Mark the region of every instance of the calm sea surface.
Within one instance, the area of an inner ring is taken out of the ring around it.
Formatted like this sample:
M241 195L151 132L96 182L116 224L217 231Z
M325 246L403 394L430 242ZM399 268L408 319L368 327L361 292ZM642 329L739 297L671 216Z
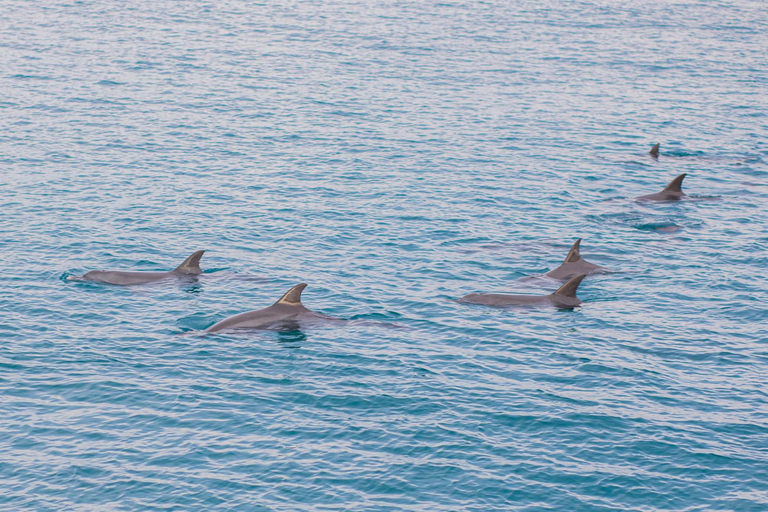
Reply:
M425 511L768 510L768 10L764 1L338 1L3 1L0 22L0 509L14 511L355 510ZM549 309L500 310L453 302L469 292L549 293L560 284L540 275L559 264L579 236L584 257L615 272L586 278L578 292L585 304L572 312ZM232 314L267 306L302 281L306 307L350 322L290 331L202 336L197 332ZM197 249L205 249L200 280L124 288L67 280L93 269L170 270ZM680 173L689 173L683 187L695 200L661 204L637 204L632 197L657 191ZM658 161L647 154L656 141L662 144Z

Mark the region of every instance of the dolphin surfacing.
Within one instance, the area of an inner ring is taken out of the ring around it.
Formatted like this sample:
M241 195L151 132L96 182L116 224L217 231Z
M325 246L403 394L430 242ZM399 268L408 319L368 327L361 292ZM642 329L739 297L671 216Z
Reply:
M571 279L552 294L542 296L530 295L494 294L476 293L468 294L457 301L457 302L498 307L549 305L565 309L571 309L581 304L581 300L576 295L577 288L581 282L586 276L586 274L581 274Z
M567 255L563 263L558 267L546 273L546 275L555 279L569 279L581 274L586 275L608 270L605 268L582 259L579 249L581 240L579 237L573 245Z
M687 174L683 173L675 178L660 192L637 197L636 201L672 201L680 199L686 195L682 190L682 183Z
M654 158L658 159L660 152L660 143L656 143L649 152L650 155Z
M88 272L77 280L90 281L109 284L126 286L131 285L145 284L165 279L171 277L176 277L195 276L202 273L199 263L205 251L201 250L194 253L175 269L171 271L163 272L129 271L92 271Z
M243 329L297 330L304 323L321 320L339 320L307 309L301 302L301 294L308 284L302 283L293 287L276 302L267 308L241 313L227 318L216 323L205 330L206 333L213 333L226 330Z

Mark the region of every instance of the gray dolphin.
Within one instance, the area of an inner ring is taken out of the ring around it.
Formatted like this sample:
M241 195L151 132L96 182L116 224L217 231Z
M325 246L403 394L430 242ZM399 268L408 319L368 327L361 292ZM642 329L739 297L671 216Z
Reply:
M660 147L660 143L656 143L649 152L649 153L652 157L657 158L659 157Z
M579 250L580 243L582 239L580 237L573 245L567 255L563 263L558 267L546 273L547 276L557 279L569 279L575 276L582 274L588 275L589 274L607 270L605 268L582 259Z
M163 272L131 271L92 271L88 272L80 278L73 278L76 280L81 280L118 285L131 285L144 284L172 277L196 276L202 273L199 264L201 258L205 251L201 250L194 253L175 269L171 271Z
M308 284L302 283L293 287L276 302L267 308L241 313L227 318L218 322L206 329L205 333L215 333L223 330L242 329L263 329L286 330L297 330L303 323L321 320L341 320L323 314L314 312L306 308L301 302L301 293Z
M672 180L661 192L637 197L636 200L641 201L667 201L678 200L686 195L681 188L683 180L687 174L683 173Z
M582 303L576 296L576 291L580 283L586 276L586 274L581 274L571 279L552 294L542 296L528 295L494 294L472 293L461 298L458 302L500 307L511 306L519 306L552 305L560 308L571 309Z

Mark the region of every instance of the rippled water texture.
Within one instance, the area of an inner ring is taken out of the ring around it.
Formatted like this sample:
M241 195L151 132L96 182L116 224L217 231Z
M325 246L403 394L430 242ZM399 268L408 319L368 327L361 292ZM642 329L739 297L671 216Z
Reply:
M0 230L0 415L0 507L4 510L527 510L768 510L768 296L767 10L764 1L510 2L191 2L34 2L6 0L0 16ZM470 292L551 293L560 283L540 275L559 264L579 236L584 257L615 272L586 278L579 290L581 308L502 310L454 302ZM308 309L352 321L290 331L201 336L197 332L232 314L267 306L300 281ZM201 279L125 288L67 280L93 269L170 270L197 249L206 249ZM658 191L681 172L691 201L637 204L631 198ZM662 142L658 161L647 154L655 142Z

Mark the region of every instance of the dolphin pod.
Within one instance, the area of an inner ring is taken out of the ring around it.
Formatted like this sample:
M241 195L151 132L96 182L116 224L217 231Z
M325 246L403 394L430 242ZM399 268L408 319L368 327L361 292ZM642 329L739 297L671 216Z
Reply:
M124 286L141 284L145 284L173 277L181 277L198 275L202 273L199 263L205 251L199 250L192 254L180 265L175 270L164 272L136 271L102 270L88 272L80 278L74 279Z
M546 273L548 277L568 281L549 295L533 295L490 293L472 293L457 299L459 303L500 307L517 306L547 305L568 309L578 307L582 302L576 295L579 285L587 275L607 271L604 267L585 260L580 255L581 237L574 242L562 264ZM204 330L206 334L247 329L294 330L315 321L339 321L343 320L309 310L301 303L301 294L308 284L302 283L293 287L272 305L265 308L242 313L223 319ZM199 249L174 270L162 272L107 270L90 271L79 277L70 277L67 279L97 282L124 286L145 284L174 277L182 278L201 274L200 261L205 251ZM636 197L636 201L674 201L686 196L682 189L682 183L687 174L683 173L676 177L660 192ZM649 153L656 159L659 155L660 143L656 143Z

